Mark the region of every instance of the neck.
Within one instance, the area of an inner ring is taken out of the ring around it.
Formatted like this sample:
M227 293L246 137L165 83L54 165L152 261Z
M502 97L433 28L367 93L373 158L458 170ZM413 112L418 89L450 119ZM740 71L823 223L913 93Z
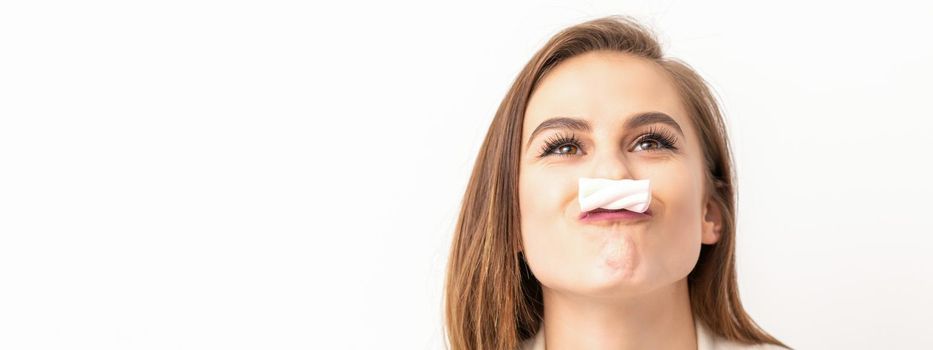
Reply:
M667 286L641 295L630 296L620 300L596 299L554 291L547 288L543 288L545 343L549 350L576 349L697 349L694 320L691 309L686 278Z

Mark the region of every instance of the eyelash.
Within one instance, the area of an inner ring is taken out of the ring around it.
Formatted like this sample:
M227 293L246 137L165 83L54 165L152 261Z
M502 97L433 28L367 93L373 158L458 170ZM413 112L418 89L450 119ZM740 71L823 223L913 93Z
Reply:
M677 140L675 136L663 129L651 128L639 137L634 144L637 145L648 140L652 140L658 142L659 148L651 149L646 151L659 151L664 149L677 150L675 146ZM578 149L582 149L582 143L573 133L568 137L557 133L557 135L547 139L544 146L542 147L540 157L545 157L550 155L555 149L568 144L575 145ZM571 156L570 154L555 153L558 157Z

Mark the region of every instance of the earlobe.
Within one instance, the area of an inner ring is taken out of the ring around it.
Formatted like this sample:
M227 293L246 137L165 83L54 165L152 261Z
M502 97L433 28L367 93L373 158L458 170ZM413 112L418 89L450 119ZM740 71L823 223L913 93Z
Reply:
M713 244L719 241L721 235L722 223L722 214L717 204L712 200L708 200L704 209L702 229L702 238L701 240L703 244Z

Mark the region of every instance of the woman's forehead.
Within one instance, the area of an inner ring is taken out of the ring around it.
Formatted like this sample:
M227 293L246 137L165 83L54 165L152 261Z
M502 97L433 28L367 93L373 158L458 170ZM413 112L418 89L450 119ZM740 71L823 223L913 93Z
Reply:
M560 116L571 116L587 120L596 128L617 127L626 121L626 117L651 111L664 113L670 116L686 129L688 121L673 81L663 68L649 60L623 53L609 52L594 52L573 57L555 67L541 80L532 95L525 112L524 125L524 136L528 138L531 131L545 120Z

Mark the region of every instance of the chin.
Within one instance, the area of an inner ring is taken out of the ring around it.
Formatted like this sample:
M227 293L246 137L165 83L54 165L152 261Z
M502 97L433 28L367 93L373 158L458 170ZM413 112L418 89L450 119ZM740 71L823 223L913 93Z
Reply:
M654 261L644 259L634 244L628 240L618 240L604 246L600 255L595 256L589 263L588 271L581 271L580 276L586 276L575 288L588 294L617 297L621 296L642 294L653 290L664 283L664 277L657 275L658 271L653 265Z
M588 294L611 296L619 296L640 294L651 289L650 281L646 279L644 275L635 270L615 269L604 269L595 273L592 282L587 284Z
M593 298L618 299L647 293L655 289L660 282L655 278L650 278L648 271L638 270L608 270L604 268L591 268L586 271L575 270L576 273L570 273L559 276L544 276L545 280L540 280L543 286L575 295Z

